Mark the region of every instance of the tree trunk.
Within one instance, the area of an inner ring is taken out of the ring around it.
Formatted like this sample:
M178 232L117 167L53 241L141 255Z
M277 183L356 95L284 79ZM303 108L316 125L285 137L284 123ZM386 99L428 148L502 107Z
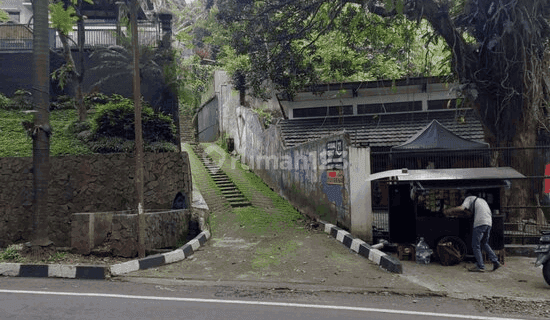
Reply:
M133 63L133 93L135 108L135 182L137 197L138 227L138 256L142 259L145 255L144 241L145 235L144 199L143 186L144 173L143 162L143 144L141 110L140 76L139 61L139 46L138 39L137 16L138 5L137 0L132 0L130 10L130 14L132 33Z
M76 92L75 96L76 100L79 118L79 121L82 122L86 121L87 116L87 112L86 107L84 103L84 96L82 88L85 70L84 61L85 63L84 54L85 35L84 20L81 15L77 23L77 31L78 43L80 58L79 70L76 76ZM81 6L81 0L79 2Z
M50 245L47 207L48 201L48 194L49 172L50 168L49 159L49 147L50 143L49 138L51 131L49 124L49 104L50 100L49 89L49 68L50 64L49 59L48 8L48 0L35 0L33 3L34 19L33 38L33 87L32 92L35 110L35 114L33 135L33 169L34 197L31 242L34 251L39 246L45 246Z

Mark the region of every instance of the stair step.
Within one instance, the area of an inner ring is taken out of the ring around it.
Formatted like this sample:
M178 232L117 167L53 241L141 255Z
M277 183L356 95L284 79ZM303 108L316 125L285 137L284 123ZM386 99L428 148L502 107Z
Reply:
M230 202L230 205L233 207L244 207L251 206L251 203L249 202L236 202L234 203Z
M245 196L241 193L237 191L238 192L226 193L221 193L225 196L223 197L233 197L231 198L239 197L243 197Z
M215 181L216 185L218 185L220 187L235 187L235 186L232 182L228 181L223 182Z
M222 193L229 191L238 191L238 189L234 186L221 186L219 187Z
M242 195L242 193L237 189L233 189L235 190L226 190L222 191L222 194L225 196L238 195Z

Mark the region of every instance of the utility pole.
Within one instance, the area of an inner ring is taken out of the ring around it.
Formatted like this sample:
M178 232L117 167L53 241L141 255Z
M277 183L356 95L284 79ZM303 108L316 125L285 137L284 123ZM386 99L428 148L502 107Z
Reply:
M145 257L145 227L144 204L143 179L144 181L143 156L143 144L141 110L140 76L139 61L139 46L138 39L137 16L139 6L137 0L131 0L130 9L131 30L132 36L133 60L133 94L135 109L135 185L137 198L138 228L138 254L139 258Z

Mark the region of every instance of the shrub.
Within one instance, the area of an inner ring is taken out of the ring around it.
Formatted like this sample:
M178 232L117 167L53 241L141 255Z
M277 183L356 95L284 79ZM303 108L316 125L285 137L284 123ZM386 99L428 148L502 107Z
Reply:
M4 95L0 93L0 109L5 109L5 110L9 109L12 103L11 99L10 99Z
M119 137L100 137L95 140L88 143L89 147L93 153L129 153L134 151L134 141L127 140L123 138Z
M75 99L69 96L64 95L62 96L58 96L56 100L57 101L52 101L50 104L50 111L57 110L68 110L75 109L76 102Z
M95 113L91 121L91 129L95 142L92 148L93 152L125 152L126 146L117 147L113 145L114 141L123 141L114 138L119 138L125 140L134 140L135 136L134 129L134 105L132 100L114 94L110 101L104 105L98 105ZM155 113L151 107L144 103L142 110L142 115L143 137L145 143L150 144L154 142L168 142L177 143L175 125L170 117L161 113ZM158 144L153 149L167 150L166 146L159 147ZM112 138L107 140L103 138Z
M12 100L12 104L11 109L14 110L29 110L33 109L32 94L29 92L25 90L20 89L15 91L14 96L11 100Z
M29 110L33 109L32 100L32 96L30 92L20 89L15 92L13 98L9 98L1 94L0 95L0 109L9 110Z
M88 145L92 152L105 154L106 153L130 153L134 152L135 146L135 142L132 140L127 140L123 138L117 137L100 137L96 140L88 142ZM144 152L153 152L157 153L164 152L178 152L177 146L169 142L151 142L153 143L144 144Z
M84 97L84 101L87 107L89 108L95 105L100 104L102 105L108 103L110 100L109 96L106 95L102 93L93 93Z

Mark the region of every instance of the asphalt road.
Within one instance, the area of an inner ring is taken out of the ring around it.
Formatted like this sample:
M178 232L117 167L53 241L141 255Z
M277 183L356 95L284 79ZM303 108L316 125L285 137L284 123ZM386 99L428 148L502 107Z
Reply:
M439 297L423 297L385 294L379 295L304 291L285 288L266 289L238 287L221 284L217 285L196 283L170 282L160 283L135 283L104 281L91 281L60 279L0 278L0 319L205 319L386 319L510 319L519 317L499 317L477 310L472 302L463 300Z

